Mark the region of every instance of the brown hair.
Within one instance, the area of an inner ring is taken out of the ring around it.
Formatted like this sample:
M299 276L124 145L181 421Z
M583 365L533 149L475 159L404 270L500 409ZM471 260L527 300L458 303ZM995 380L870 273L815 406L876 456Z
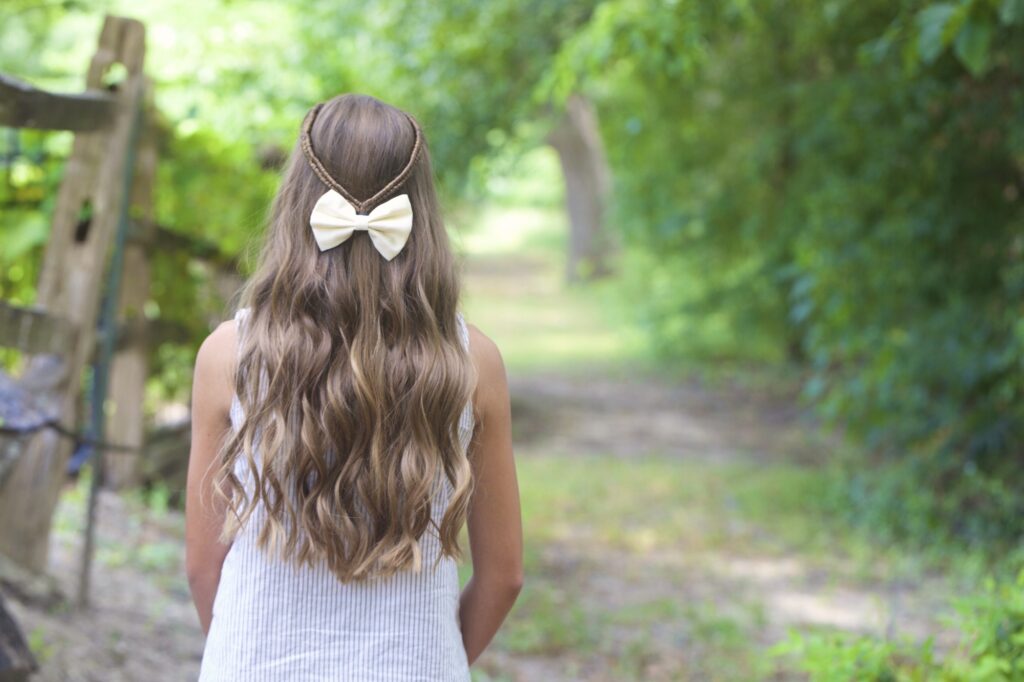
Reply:
M299 143L293 149L271 211L267 236L255 272L241 292L240 305L248 307L234 385L246 418L221 450L217 487L229 504L222 538L229 540L263 503L258 545L297 565L323 562L342 581L358 580L422 566L420 538L434 526L444 555L459 557L458 534L465 520L472 482L467 456L459 441L458 422L475 386L475 373L458 328L459 280L434 189L428 151L414 120L403 112L369 96L341 95L311 111ZM357 198L384 201L389 193L407 192L414 212L413 228L404 249L391 262L382 257L364 233L320 253L308 221L315 202L327 190L322 171ZM434 524L432 502L445 482L451 490L440 524ZM253 481L246 487L234 470L238 458L243 457ZM315 169L301 151L306 138L323 169ZM406 178L380 194L403 169L414 158Z

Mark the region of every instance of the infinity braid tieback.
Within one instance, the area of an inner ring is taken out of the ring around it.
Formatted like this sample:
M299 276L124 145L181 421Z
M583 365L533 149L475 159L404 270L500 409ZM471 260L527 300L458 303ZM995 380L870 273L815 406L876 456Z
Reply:
M317 201L310 218L310 225L321 252L343 243L357 230L367 231L376 249L389 261L397 255L407 242L413 223L413 213L408 195L403 193L377 205L381 199L388 196L404 183L412 172L423 146L421 129L412 117L405 113L414 131L414 144L408 161L400 173L368 199L360 201L332 177L315 153L310 134L317 115L324 105L320 103L312 108L303 122L300 137L300 146L311 168L329 189Z

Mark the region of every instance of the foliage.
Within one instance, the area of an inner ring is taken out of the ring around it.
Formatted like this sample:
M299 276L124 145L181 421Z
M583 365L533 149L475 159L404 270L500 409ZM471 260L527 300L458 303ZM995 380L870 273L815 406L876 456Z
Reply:
M510 147L522 151L543 142L544 122L558 114L544 101L535 100L534 90L563 42L588 20L596 3L592 0L500 0L482 3L465 0L431 3L408 0L389 0L376 3L371 13L361 4L325 2L313 3L301 15L307 66L320 75L328 95L338 91L338 69L348 67L357 86L411 111L420 120L431 142L431 154L442 185L450 195L467 191L467 181L493 170L493 162L508 159Z
M821 634L803 635L791 633L789 639L774 650L777 655L790 655L796 659L796 667L803 672L807 673L811 682L921 682L940 679L930 643L920 646L907 643L897 644L878 640L867 636L855 637L839 634L825 635Z
M997 584L991 580L985 591L963 600L960 607L965 626L966 640L960 650L940 661L934 654L931 642L921 644L888 642L865 636L855 637L837 634L791 634L789 639L775 649L776 655L793 657L798 668L809 675L811 682L914 682L932 680L943 682L1015 682L1024 678L1024 570L1016 580Z
M912 457L896 458L890 461L872 463L863 456L848 459L841 468L844 479L829 492L833 513L852 525L861 526L879 542L890 544L910 541L916 546L930 552L959 543L983 556L997 557L1016 547L1014 540L1024 534L1024 502L1019 494L1015 477L1011 474L1001 476L987 475L969 463L965 464L948 453L920 453Z
M985 591L978 596L963 600L961 611L964 617L964 628L969 638L968 663L959 663L955 660L950 664L965 681L976 682L983 680L1024 680L1024 569L1014 581L1002 582L988 581Z

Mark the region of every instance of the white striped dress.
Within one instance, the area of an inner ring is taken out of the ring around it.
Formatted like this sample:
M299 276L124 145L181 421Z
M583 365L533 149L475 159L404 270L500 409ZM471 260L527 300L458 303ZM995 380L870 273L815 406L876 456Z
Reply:
M365 582L341 583L323 566L298 568L268 556L254 544L260 521L259 509L249 524L238 533L224 561L201 666L199 682L297 682L348 681L357 682L468 681L470 677L458 619L459 583L456 562L443 556L434 568L441 546L433 528L422 537L423 570ZM466 448L473 431L472 407L467 405L459 421L459 437ZM439 523L448 502L451 487L445 482L433 505L435 522ZM244 415L236 395L230 410L232 427L237 429ZM468 348L468 329L459 314L460 336ZM235 314L241 338L246 308Z

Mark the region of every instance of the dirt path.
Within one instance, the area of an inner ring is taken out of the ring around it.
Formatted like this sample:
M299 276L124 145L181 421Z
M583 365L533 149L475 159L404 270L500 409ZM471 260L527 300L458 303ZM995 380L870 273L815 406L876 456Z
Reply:
M782 451L789 457L823 446L821 439L811 435L807 416L794 405L793 397L758 395L746 390L719 388L710 390L693 383L667 383L642 374L632 379L613 378L593 373L582 376L565 376L549 373L509 377L516 423L517 451L529 456L551 452L582 455L596 451L626 458L651 454L707 461L733 461L746 458L775 459Z

